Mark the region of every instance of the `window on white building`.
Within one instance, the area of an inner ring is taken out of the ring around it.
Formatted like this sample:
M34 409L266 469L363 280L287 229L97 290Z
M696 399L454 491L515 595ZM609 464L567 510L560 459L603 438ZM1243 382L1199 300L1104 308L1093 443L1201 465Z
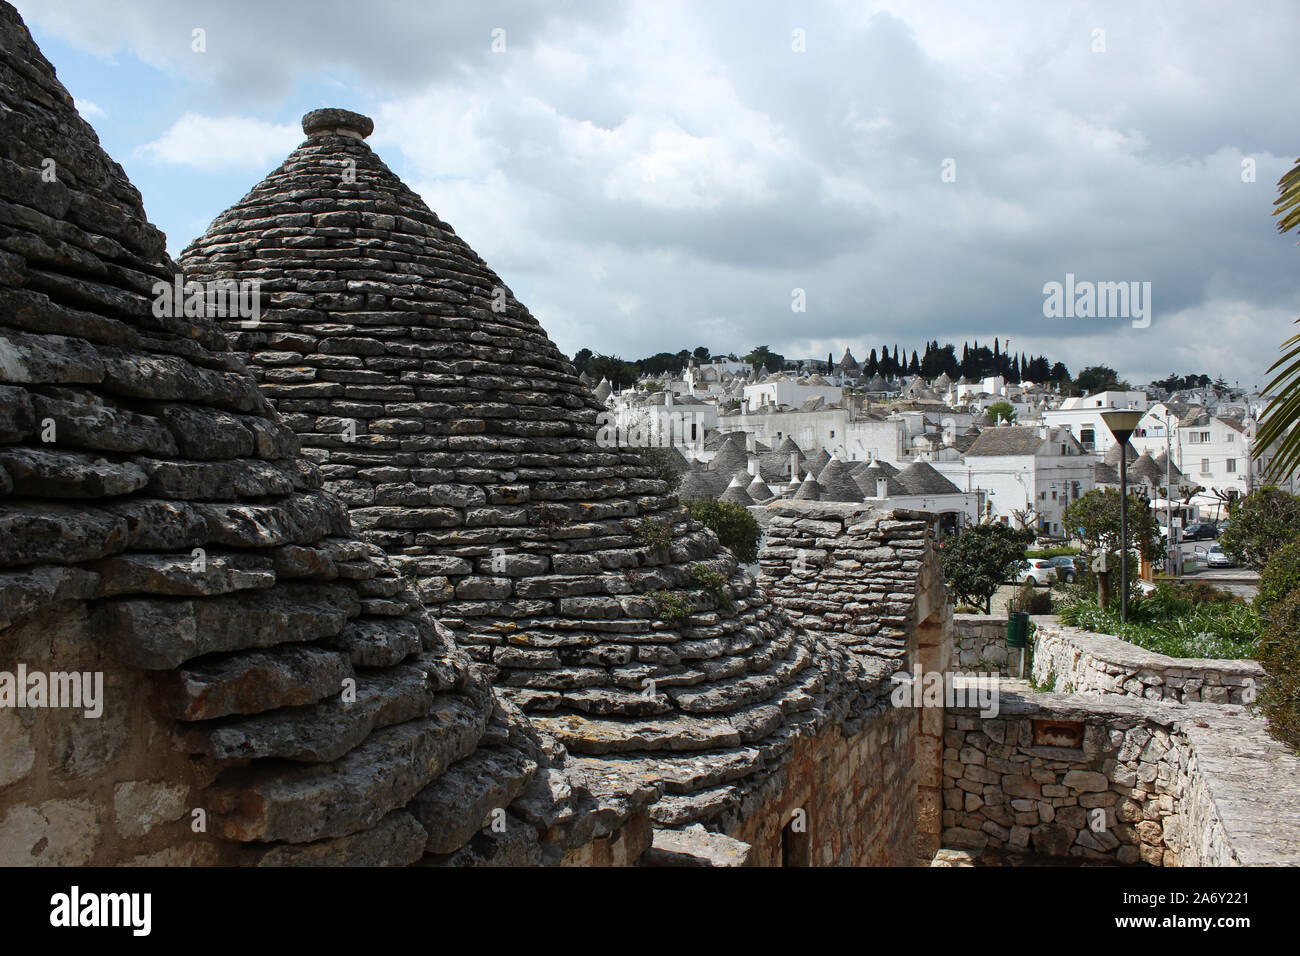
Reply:
M1228 459L1226 463L1227 467L1226 469L1228 473L1236 473L1236 459Z
M1206 458L1201 459L1201 464L1200 473L1204 475L1210 474L1209 464L1209 460L1210 459Z

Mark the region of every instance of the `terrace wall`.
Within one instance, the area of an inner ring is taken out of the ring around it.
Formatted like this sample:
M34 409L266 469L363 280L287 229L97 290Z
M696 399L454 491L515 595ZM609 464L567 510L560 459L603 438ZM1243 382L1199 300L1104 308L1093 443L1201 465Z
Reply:
M1141 648L1110 635L1089 632L1062 625L1053 618L1038 618L1036 622L1032 676L1036 683L1064 692L1124 695L1152 700L1240 704L1251 702L1265 673L1257 661L1175 658Z

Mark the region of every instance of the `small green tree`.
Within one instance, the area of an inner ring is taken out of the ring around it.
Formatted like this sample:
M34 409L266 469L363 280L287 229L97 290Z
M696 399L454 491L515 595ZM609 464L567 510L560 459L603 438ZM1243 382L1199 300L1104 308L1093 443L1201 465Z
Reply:
M730 549L739 561L746 564L752 564L757 560L758 544L762 532L759 523L744 506L729 502L723 502L710 499L689 500L686 504L691 517L715 532L721 544Z
M1013 405L1009 402L1005 400L1000 400L988 406L986 413L993 422L1005 421L1010 424L1015 422L1017 417L1017 413Z
M1065 508L1062 521L1068 531L1083 540L1085 554L1094 555L1104 551L1118 555L1120 544L1120 495L1118 489L1092 489ZM1149 560L1159 554L1161 549L1158 522L1146 499L1129 494L1127 505L1127 527L1129 546Z
M1284 544L1273 553L1260 573L1258 591L1254 604L1261 614L1266 614L1279 605L1294 591L1300 586L1300 540L1293 540Z
M1273 486L1266 486L1235 502L1230 511L1230 524L1220 539L1222 550L1235 561L1257 571L1263 569L1273 554L1286 543L1300 537L1300 497Z
M1267 675L1259 688L1256 702L1266 718L1269 734L1294 750L1300 750L1300 590L1292 593L1279 605L1274 607L1258 645L1258 658Z
M1001 524L981 524L966 529L944 544L942 565L945 582L962 603L984 607L985 614L991 612L991 597L1024 558L1024 548L1034 539L1033 531L1011 528Z

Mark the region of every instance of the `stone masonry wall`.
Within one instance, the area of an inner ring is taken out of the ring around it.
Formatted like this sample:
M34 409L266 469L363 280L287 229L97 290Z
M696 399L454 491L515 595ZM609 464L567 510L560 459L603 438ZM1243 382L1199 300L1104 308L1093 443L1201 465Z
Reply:
M777 605L795 622L826 641L848 649L865 666L886 678L901 670L943 672L951 667L953 619L937 558L929 537L930 516L910 511L880 512L866 505L804 501L782 501L769 506L766 542L759 556L760 582ZM942 825L943 707L930 707L882 719L891 726L900 719L912 729L905 744L910 754L899 753L895 759L911 760L894 793L880 796L902 803L912 815L910 860L929 857L939 849ZM868 859L904 858L901 849Z
M812 633L833 639L858 655L890 659L903 664L908 652L908 638L922 619L946 600L937 556L929 545L929 522L924 514L908 511L879 512L868 506L822 502L782 501L772 505L766 545L759 556L760 583L795 622Z
M990 673L1015 673L1018 666L1019 656L1018 651L1007 647L1005 641L1006 618L1002 616L975 614L955 614L953 633L953 662L956 667L965 671L980 671Z
M944 845L978 850L1007 850L1127 864L1140 863L1161 866L1197 865L1294 864L1300 861L1299 760L1265 735L1262 722L1239 710L1200 704L1183 705L1110 697L1048 694L1029 697L1002 692L998 716L986 719L970 708L949 709L945 739Z
M782 831L802 809L807 828L809 864L815 866L910 866L916 863L917 790L916 735L918 710L891 707L888 697L893 682L883 681L877 686L878 703L856 720L827 726L816 736L799 741L784 767L770 797L727 835L751 844L750 866L783 866Z
M7 865L92 865L115 864L169 865L237 862L231 846L191 831L191 812L204 804L200 794L217 774L210 763L192 760L172 744L172 728L149 707L140 705L153 694L149 674L120 665L103 640L83 602L34 614L0 634L4 659L39 663L57 671L103 673L103 714L88 718L82 709L0 707L0 861Z
M1033 679L1060 692L1111 694L1176 701L1241 704L1251 702L1265 673L1256 661L1174 658L1146 650L1112 636L1064 626L1049 618L1036 621Z

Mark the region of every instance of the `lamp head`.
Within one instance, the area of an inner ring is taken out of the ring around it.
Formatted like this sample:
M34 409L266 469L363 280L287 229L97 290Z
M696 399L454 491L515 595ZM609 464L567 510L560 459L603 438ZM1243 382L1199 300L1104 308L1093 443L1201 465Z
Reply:
M1100 416L1117 442L1122 446L1126 444L1145 413L1141 411L1132 409L1115 409L1102 412Z

